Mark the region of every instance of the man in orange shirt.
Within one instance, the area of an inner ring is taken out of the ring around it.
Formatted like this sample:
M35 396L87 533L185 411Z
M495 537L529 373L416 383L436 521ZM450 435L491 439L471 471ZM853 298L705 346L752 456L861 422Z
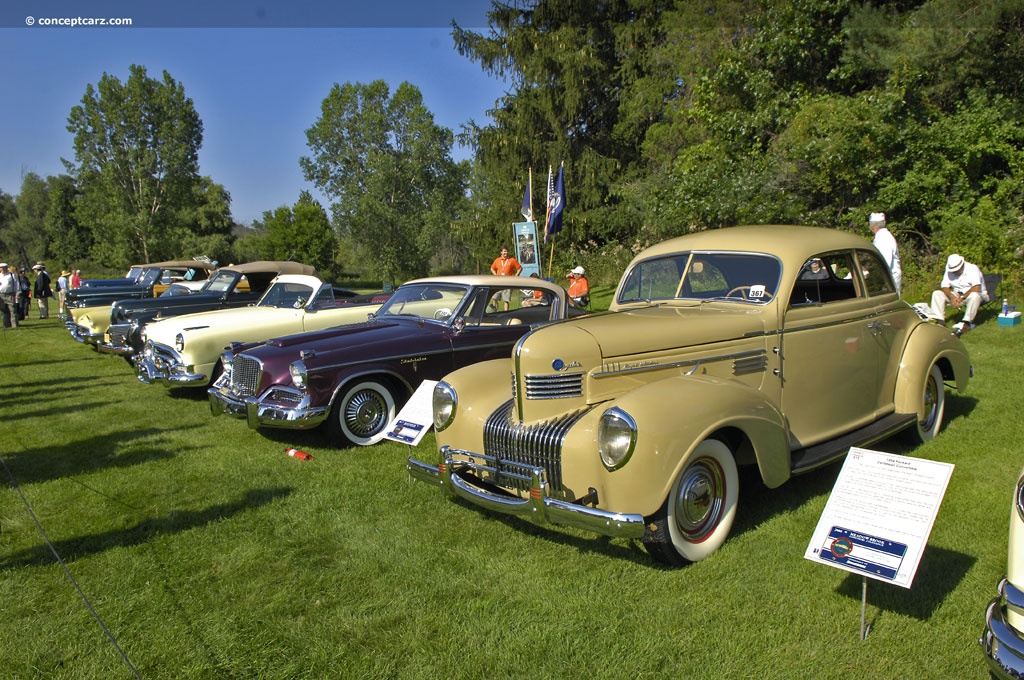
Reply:
M585 269L581 266L577 266L567 275L571 282L568 289L569 296L579 307L586 307L589 303L589 283L585 276Z
M517 260L509 255L509 251L507 246L503 245L500 250L500 256L493 261L491 268L491 273L497 276L518 276L523 268ZM511 289L506 289L498 294L496 298L503 301L505 311L509 311L509 306L511 294Z

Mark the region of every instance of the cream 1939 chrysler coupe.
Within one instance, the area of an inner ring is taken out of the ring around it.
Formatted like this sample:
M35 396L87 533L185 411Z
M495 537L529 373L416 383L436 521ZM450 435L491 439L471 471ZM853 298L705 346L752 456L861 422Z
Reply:
M796 475L841 458L851 446L871 444L904 429L920 442L934 437L943 423L946 382L962 391L971 373L967 351L948 329L925 321L897 294L890 272L872 245L861 237L831 229L787 226L756 226L707 231L667 241L641 252L624 272L609 312L536 329L517 342L509 359L484 362L450 373L433 390L433 415L439 452L436 461L408 460L411 476L485 508L542 523L573 525L607 535L640 539L655 559L675 565L702 559L721 547L733 524L739 491L738 466L755 466L765 485L774 489Z

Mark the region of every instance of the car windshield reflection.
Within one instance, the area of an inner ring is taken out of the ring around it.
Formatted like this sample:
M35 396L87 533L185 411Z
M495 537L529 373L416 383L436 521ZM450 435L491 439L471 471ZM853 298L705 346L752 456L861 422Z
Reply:
M680 299L765 304L773 298L778 288L781 266L777 258L763 254L747 253L682 252L666 257L653 258L639 263L627 274L618 296L618 303L667 301Z
M314 291L310 286L294 282L279 282L273 284L256 306L264 307L287 308L301 308L309 299Z
M377 317L394 316L411 316L426 319L445 321L453 316L467 294L466 287L440 284L413 284L399 288L381 308L378 313Z

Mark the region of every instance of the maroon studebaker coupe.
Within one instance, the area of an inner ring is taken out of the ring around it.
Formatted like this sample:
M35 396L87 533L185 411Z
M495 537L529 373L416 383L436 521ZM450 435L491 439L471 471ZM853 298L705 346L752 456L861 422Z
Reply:
M453 276L414 280L400 287L368 322L279 338L254 346L239 346L223 355L224 373L208 391L212 414L225 414L247 419L249 426L308 429L326 422L331 439L340 445L372 445L382 439L399 409L424 379L436 380L458 368L481 361L507 357L516 341L536 326L585 313L571 304L563 287L540 279L484 276Z

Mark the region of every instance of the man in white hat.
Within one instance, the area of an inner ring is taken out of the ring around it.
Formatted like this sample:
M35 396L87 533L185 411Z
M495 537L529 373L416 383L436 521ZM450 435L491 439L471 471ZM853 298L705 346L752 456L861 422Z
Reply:
M952 254L948 258L940 289L933 292L930 305L933 317L939 319L945 319L945 311L947 303L958 309L964 308L963 320L952 327L957 335L974 328L974 320L981 304L988 301L989 297L980 268L968 262L960 254Z
M589 283L585 276L585 269L581 266L575 266L568 275L570 282L568 290L568 295L575 303L581 307L586 307L589 303Z
M873 234L873 244L880 253L892 273L897 293L900 293L902 275L900 258L895 238L886 226L886 218L883 212L870 213L869 220L869 226Z
M36 278L33 288L33 295L36 299L40 315L39 318L44 319L48 318L49 306L49 298L54 295L50 287L51 280L44 263L38 262L32 267L36 274Z

